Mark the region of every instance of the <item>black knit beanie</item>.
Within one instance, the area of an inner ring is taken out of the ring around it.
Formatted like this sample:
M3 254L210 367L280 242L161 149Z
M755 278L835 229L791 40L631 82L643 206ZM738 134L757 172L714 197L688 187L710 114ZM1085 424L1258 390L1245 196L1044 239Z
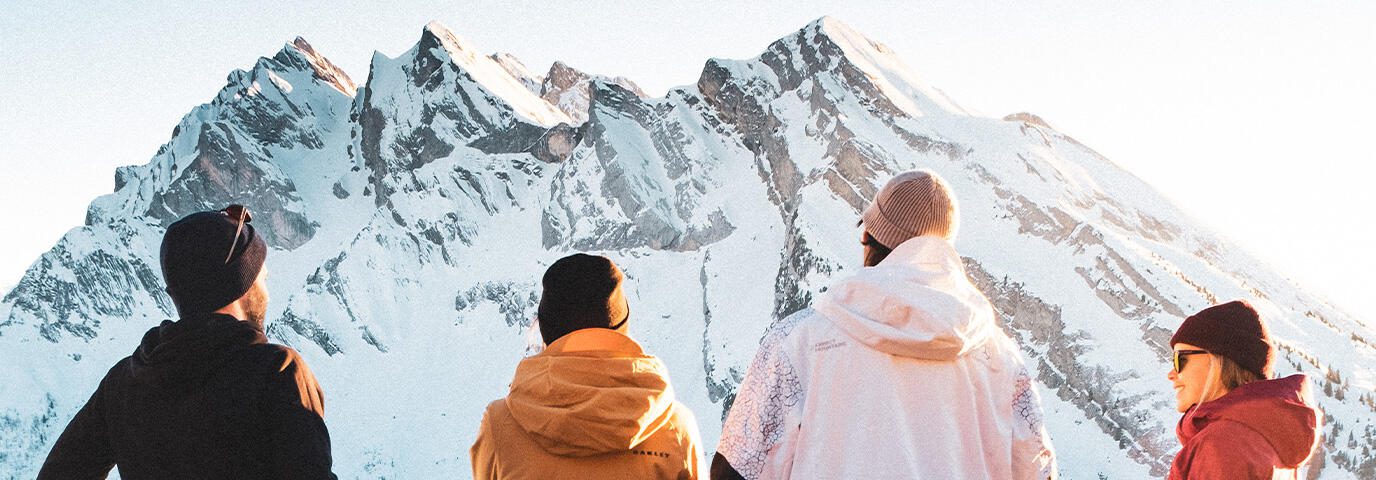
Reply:
M543 291L538 309L540 332L545 343L549 344L574 331L589 328L619 328L629 317L629 308L621 287L624 276L618 267L607 257L580 254L566 256L552 264L542 278Z
M1185 320L1171 339L1170 344L1184 343L1194 345L1209 352L1230 359L1243 368L1259 375L1264 379L1271 376L1275 354L1269 339L1269 332L1256 310L1246 301L1234 301L1227 303L1208 307Z
M245 294L254 283L265 261L267 247L263 239L250 224L251 217L244 211L242 230L235 233L240 228L238 215L232 216L225 211L209 211L191 214L169 226L164 236L160 251L161 267L168 291L182 318L212 312L233 302Z

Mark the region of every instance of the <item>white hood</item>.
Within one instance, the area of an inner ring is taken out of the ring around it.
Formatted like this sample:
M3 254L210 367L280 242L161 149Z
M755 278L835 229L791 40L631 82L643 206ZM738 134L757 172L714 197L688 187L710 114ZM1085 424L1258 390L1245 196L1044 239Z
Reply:
M964 271L960 257L949 242L939 237L925 236L909 239L901 244L878 266L865 268L855 275L835 284L817 302L814 308L856 341L884 353L927 360L954 360L984 345L996 330L991 303L971 284Z

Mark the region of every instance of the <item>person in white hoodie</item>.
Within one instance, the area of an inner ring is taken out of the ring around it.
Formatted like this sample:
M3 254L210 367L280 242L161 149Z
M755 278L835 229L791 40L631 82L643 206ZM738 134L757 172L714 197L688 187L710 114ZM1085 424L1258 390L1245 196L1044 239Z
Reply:
M1043 424L1039 397L1018 346L998 327L992 305L968 279L952 243L957 227L957 206L947 183L930 170L903 172L886 184L862 215L865 268L831 286L808 308L782 319L768 329L730 408L711 469L713 478L778 479L900 478L911 479L1056 479L1056 459Z

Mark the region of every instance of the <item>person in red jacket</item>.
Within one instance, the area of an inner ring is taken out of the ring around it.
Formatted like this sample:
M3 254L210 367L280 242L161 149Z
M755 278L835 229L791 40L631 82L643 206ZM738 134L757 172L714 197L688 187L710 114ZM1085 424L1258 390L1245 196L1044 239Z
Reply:
M1172 463L1169 479L1173 480L1244 479L1273 479L1278 472L1298 477L1298 469L1308 461L1317 444L1319 415L1311 397L1307 378L1303 373L1272 380L1275 349L1270 341L1268 330L1253 307L1245 301L1234 301L1207 308L1186 319L1171 340L1174 363L1168 377L1174 385L1178 411L1184 414L1177 426L1177 435L1183 447Z

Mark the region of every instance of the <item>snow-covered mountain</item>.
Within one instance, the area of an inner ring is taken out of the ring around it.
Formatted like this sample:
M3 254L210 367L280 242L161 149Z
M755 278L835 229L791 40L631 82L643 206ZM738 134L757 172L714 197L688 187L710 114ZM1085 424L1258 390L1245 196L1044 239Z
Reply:
M300 349L322 382L340 478L451 478L468 476L468 451L485 403L502 396L525 348L545 266L572 251L605 252L625 269L633 312L631 333L668 363L679 399L697 412L707 449L716 444L722 416L767 325L805 306L834 279L860 267L856 219L869 198L893 173L917 167L935 169L953 185L961 204L960 249L971 277L985 290L1032 362L1065 478L1160 478L1177 448L1166 342L1184 316L1216 302L1245 297L1262 311L1281 347L1279 371L1313 374L1325 414L1323 452L1308 473L1311 478L1376 478L1376 330L1302 290L1213 235L1136 177L1029 113L989 119L969 113L906 67L895 52L828 17L775 42L753 60L708 60L697 83L651 99L628 80L581 72L560 62L539 76L509 54L484 54L440 24L427 25L415 47L393 59L377 53L361 87L300 38L246 70L233 71L215 99L190 111L149 164L117 169L114 192L92 201L86 220L36 261L0 304L0 471L31 479L52 443L112 363L131 352L144 330L175 313L163 291L156 253L164 226L188 213L244 202L269 241L270 338Z

